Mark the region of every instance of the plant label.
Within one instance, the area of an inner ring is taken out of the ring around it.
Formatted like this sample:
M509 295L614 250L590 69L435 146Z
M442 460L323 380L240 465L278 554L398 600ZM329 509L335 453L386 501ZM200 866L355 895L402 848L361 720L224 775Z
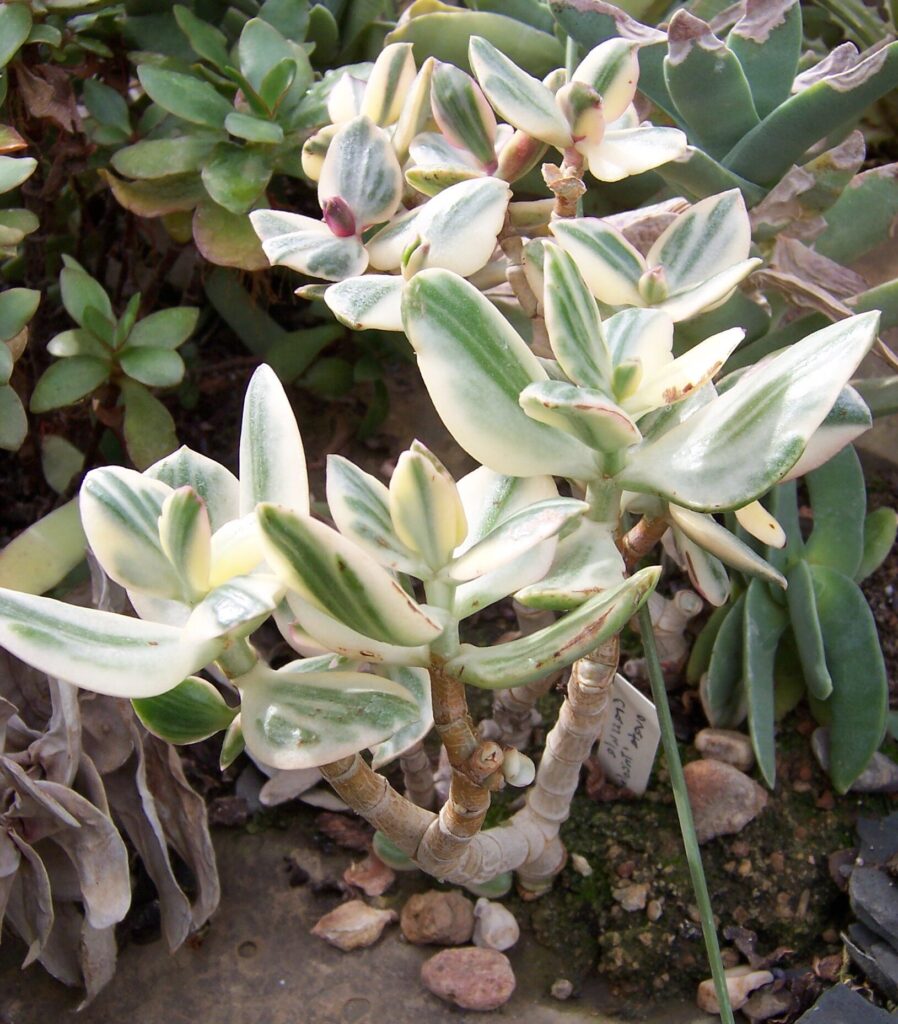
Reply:
M617 673L610 696L610 707L603 731L598 744L598 757L609 781L636 794L642 794L647 787L660 737L657 712L653 703L622 676Z

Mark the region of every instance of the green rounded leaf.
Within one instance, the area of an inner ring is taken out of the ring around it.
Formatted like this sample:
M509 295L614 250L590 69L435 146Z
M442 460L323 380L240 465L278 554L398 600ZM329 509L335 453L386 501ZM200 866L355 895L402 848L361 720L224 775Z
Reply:
M213 86L207 82L189 75L149 65L140 65L138 69L138 77L148 96L163 109L188 122L212 128L221 128L226 117L233 109L231 103L219 94Z
M198 742L228 728L237 713L237 709L229 707L214 686L205 680L195 676L191 676L167 692L155 697L139 698L132 701L135 712L142 723L150 732L169 743L186 744Z
M168 349L145 347L135 348L127 347L122 353L119 360L121 368L129 377L143 384L154 387L169 387L179 383L183 378L185 368L181 355Z
M110 368L108 363L92 356L73 356L50 366L38 381L31 396L30 407L32 412L40 413L72 404L91 394L97 387L108 379Z

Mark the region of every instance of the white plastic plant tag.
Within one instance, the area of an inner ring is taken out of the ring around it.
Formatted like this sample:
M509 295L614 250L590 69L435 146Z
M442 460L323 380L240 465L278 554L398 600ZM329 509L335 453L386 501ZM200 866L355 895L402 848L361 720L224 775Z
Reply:
M647 787L660 737L657 712L653 703L618 673L611 690L609 713L598 746L598 757L609 781L638 795L643 793Z

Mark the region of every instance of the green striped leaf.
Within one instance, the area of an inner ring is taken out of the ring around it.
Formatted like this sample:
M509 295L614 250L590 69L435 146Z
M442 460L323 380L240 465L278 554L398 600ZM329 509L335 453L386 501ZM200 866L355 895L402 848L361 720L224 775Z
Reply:
M284 597L284 587L276 577L263 575L253 575L233 578L208 593L192 612L185 626L186 633L193 637L204 638L228 637L232 639L245 636L257 629L272 613Z
M620 117L633 101L639 76L638 46L634 41L615 37L593 48L575 70L571 80L575 82L582 82L592 87L602 98L602 115L605 122L610 123Z
M743 628L743 680L747 698L750 733L759 769L768 787L773 788L776 779L775 730L774 667L777 647L788 622L785 610L772 599L765 584L756 579L751 581L746 595Z
M811 571L806 560L800 558L788 573L788 587L786 595L793 634L798 652L805 681L810 694L818 700L826 700L832 692L833 684L826 662L824 642L816 606L816 600ZM846 622L842 628L851 628Z
M714 607L723 606L731 595L731 582L725 566L718 558L676 526L671 531L676 550L693 586L699 594Z
M720 627L714 645L706 680L702 689L703 703L710 725L716 728L735 728L743 721L747 713L743 683L743 625L745 617L745 594L741 594L736 600Z
M474 73L483 91L493 107L508 123L532 136L563 150L571 144L570 128L557 106L554 95L545 85L525 72L481 36L472 36L469 45L469 59Z
M247 515L261 502L275 502L306 516L309 511L309 493L303 444L289 400L274 371L266 365L262 365L253 374L244 401L240 443L240 513Z
M492 110L477 83L463 71L449 64L438 64L433 74L431 100L433 115L442 134L448 142L471 153L488 173L492 173L496 165L496 120Z
M38 670L77 686L99 693L128 698L154 696L173 688L187 676L213 661L223 649L222 641L186 638L180 629L127 616L78 607L51 599L2 590L0 594L0 645Z
M701 200L733 188L739 188L749 206L753 206L763 199L768 191L737 175L716 161L701 149L690 145L680 156L658 167L657 172L672 188L694 200Z
M272 265L284 265L300 273L334 282L363 273L368 263L368 256L360 240L356 236L336 237L326 224L303 215L271 210L254 210L249 215L253 229L261 242L264 253Z
M419 716L417 720L399 729L388 739L372 749L372 768L377 771L394 760L428 735L433 725L430 676L429 672L423 669L403 666L385 666L383 670L384 675L406 688L417 704Z
M232 110L232 105L207 82L192 76L145 64L138 67L138 77L144 90L152 100L166 111L190 123L217 129L222 127L225 119Z
M613 306L643 304L638 288L638 281L648 268L644 259L619 231L597 218L572 218L551 222L550 229L561 248L570 255L593 295L601 301Z
M715 609L695 640L689 658L686 669L686 680L690 685L695 686L708 669L713 648L719 630L730 611L730 607L722 606Z
M863 556L866 497L863 471L854 448L849 445L822 466L807 475L806 480L813 512L813 529L805 547L805 557L809 563L828 566L850 577L854 577Z
M738 263L718 273L701 283L657 304L657 308L663 310L676 322L681 322L704 311L715 309L732 295L735 287L763 262L756 257Z
M367 554L331 528L283 507L263 503L257 511L266 557L274 570L292 591L317 608L365 636L393 645L416 646L429 643L441 634L441 628L406 593L394 578Z
M740 507L760 496L792 468L818 426L822 423L844 385L876 338L878 314L868 313L835 323L795 344L772 359L742 376L729 390L660 437L647 439L630 453L628 465L618 474L618 482L626 489L659 494L673 503L700 511L715 511Z
M0 586L25 593L40 594L50 590L57 585L84 559L87 543L82 527L76 498L69 501L26 528L0 550Z
M760 123L747 77L737 57L713 32L708 24L681 8L671 19L668 31L669 50L664 62L665 81L678 112L689 128L691 138L713 157L721 158L746 134Z
M391 141L400 164L404 165L408 157L412 140L426 128L432 112L430 99L433 73L436 66L436 60L432 57L428 57L421 66L411 87L407 92L400 115L392 134Z
M637 388L646 372L656 373L673 362L674 324L667 313L652 310L635 308L622 310L604 322L603 327L614 366L637 362L640 369L629 395Z
M339 198L347 204L355 219L357 231L388 219L399 209L403 183L402 172L387 133L368 118L362 115L341 126L330 142L321 170L318 186L318 200L323 209L328 200Z
M584 444L600 452L611 453L639 442L642 438L636 423L624 410L607 399L603 393L560 381L548 380L526 386L520 397L520 406L532 419L568 433Z
M798 0L747 0L744 12L727 37L727 46L737 57L748 82L758 115L763 119L789 97L803 43L801 4Z
M394 331L402 331L401 298L404 281L400 276L369 274L361 277L353 277L328 287L324 295L325 303L339 321L354 330L367 330L372 329Z
M142 723L150 732L169 743L178 744L188 744L201 741L229 727L237 713L237 709L228 706L217 689L209 682L199 677L190 676L171 690L154 697L139 698L132 701L135 712Z
M158 529L161 548L180 577L184 590L184 598L188 603L196 600L207 592L209 585L211 554L211 526L204 502L192 488L186 486L173 491L164 501L158 522Z
M403 104L416 76L416 70L411 43L394 43L386 46L380 51L368 78L359 112L381 127L393 124L399 119Z
M182 445L180 449L149 467L143 475L162 482L172 489L190 487L197 493L205 505L213 532L239 515L239 483L231 472L215 461Z
M241 679L241 725L247 749L256 760L267 766L284 770L293 770L314 767L351 755L386 740L400 729L417 722L420 711L414 696L403 686L391 680L366 673L340 671L295 673L276 672L259 665L251 674Z
M403 298L403 317L406 334L417 354L420 371L439 415L461 446L480 462L499 472L515 475L556 474L580 479L590 479L596 472L595 455L579 442L531 420L518 405L519 395L528 384L548 378L543 368L522 339L484 296L466 281L444 270L427 270L415 275L406 287Z
M869 407L856 389L847 384L840 393L835 403L823 422L814 433L801 457L783 480L790 480L809 473L825 463L872 426L872 419Z
M565 667L618 632L641 606L655 587L660 574L659 567L649 567L638 572L617 586L593 597L549 626L526 637L489 648L478 648L468 644L461 645L459 654L447 662L446 671L467 684L488 689L512 687L523 684Z
M544 292L545 320L553 353L569 378L577 384L608 393L610 388L611 362L596 303L573 258L563 249L555 245L545 245L544 250L544 270L546 281Z
M465 538L467 526L459 494L454 480L440 461L420 442L414 441L409 449L400 455L390 481L389 490L389 509L394 532L404 545L419 556L433 573L450 561L453 551Z

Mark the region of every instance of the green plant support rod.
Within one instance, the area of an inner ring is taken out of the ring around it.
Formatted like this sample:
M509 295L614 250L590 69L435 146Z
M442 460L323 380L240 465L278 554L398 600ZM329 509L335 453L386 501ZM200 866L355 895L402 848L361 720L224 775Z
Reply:
M680 828L693 888L701 917L702 930L723 1024L734 1024L733 1012L730 1004L711 903L704 872L683 770L676 741L675 733L661 667L656 648L650 613L646 603L638 613L640 633L654 701L658 715L663 747L668 766Z

